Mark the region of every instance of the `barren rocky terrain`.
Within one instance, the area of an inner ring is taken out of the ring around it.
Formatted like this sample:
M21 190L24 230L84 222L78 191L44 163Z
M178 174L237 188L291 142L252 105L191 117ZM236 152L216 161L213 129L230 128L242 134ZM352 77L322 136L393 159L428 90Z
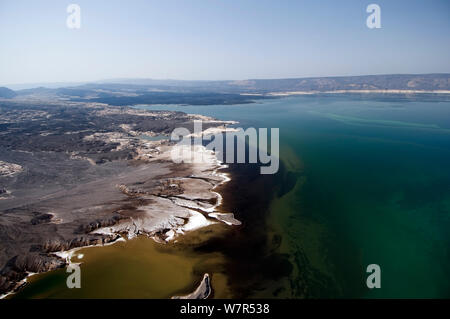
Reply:
M210 153L211 160L204 165L174 164L168 155L172 146L168 140L150 141L142 137L169 133L176 127L186 127L192 131L194 119L203 119L203 129L222 126L226 123L179 112L149 112L123 107L113 107L96 103L80 103L60 101L17 100L0 100L0 295L17 289L28 274L46 271L65 266L67 261L54 253L89 245L100 245L117 240L122 236L148 235L161 242L169 241L189 230L212 223L226 220L228 224L240 224L231 214L213 215L221 196L212 190L226 179L216 171L221 167Z

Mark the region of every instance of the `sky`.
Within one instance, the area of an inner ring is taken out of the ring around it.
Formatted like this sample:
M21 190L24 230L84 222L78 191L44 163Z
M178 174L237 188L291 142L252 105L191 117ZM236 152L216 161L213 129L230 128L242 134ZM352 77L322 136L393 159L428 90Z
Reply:
M295 0L178 0L127 0L42 0L38 1L0 0L0 85L28 83L95 81L114 78L138 78L200 80L236 80L262 78L282 78L404 73L450 73L450 1L378 0L365 1L347 0ZM367 16L366 7L373 2L381 7L381 29L369 29L366 24ZM81 10L81 29L67 28L67 5L77 3Z

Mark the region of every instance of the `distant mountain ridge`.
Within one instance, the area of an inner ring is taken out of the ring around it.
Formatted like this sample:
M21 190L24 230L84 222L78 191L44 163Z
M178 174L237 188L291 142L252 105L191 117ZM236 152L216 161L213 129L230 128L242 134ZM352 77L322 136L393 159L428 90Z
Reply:
M242 83L236 82L235 85L241 85L246 88L251 88L257 91L317 91L358 90L424 90L428 91L437 90L450 90L450 74L426 74L418 75L394 74L392 75L378 75L356 76L330 77L320 77L289 79L261 80L252 80L242 81Z
M7 98L7 99L15 97L17 94L16 92L8 88L4 87L0 87L0 98Z
M121 84L153 87L190 88L194 88L241 91L255 91L255 93L287 91L323 91L346 90L450 90L450 73L438 73L434 74L399 74L377 75L349 76L315 77L275 79L254 79L230 81L194 81L172 80L138 79L125 79L105 80L103 84Z
M0 97L6 98L21 97L57 97L82 102L97 102L115 105L154 104L228 104L251 103L257 98L268 98L279 95L329 92L372 93L414 93L429 92L450 93L450 73L440 74L400 74L353 76L319 77L279 79L257 79L226 81L196 81L141 79L125 79L107 80L79 85L55 88L40 87L13 91L7 88L0 88Z

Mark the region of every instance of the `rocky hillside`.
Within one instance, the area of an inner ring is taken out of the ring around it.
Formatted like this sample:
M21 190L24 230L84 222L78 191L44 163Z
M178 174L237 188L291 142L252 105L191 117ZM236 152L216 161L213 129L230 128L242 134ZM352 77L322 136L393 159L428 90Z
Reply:
M4 87L0 87L0 98L5 98L9 99L15 97L17 95L16 92L8 88Z

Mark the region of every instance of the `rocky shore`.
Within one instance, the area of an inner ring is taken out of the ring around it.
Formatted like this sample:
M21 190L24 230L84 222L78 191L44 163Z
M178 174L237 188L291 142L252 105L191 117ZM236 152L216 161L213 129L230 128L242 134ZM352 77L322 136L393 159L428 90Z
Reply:
M202 280L199 285L194 292L191 293L187 295L181 296L175 296L171 298L173 299L207 299L210 295L212 291L210 276L207 272L203 277Z
M142 135L168 134L175 127L182 126L191 129L194 120L202 119L204 130L212 128L226 129L228 123L178 112L147 112L124 108L112 108L101 105L75 105L79 112L73 114L71 125L61 133L61 120L57 117L65 106L40 109L33 121L47 120L44 130L50 134L42 134L42 126L27 127L24 134L34 130L40 137L41 144L38 150L35 145L24 144L17 130L2 132L3 137L0 149L4 150L0 159L5 163L17 163L15 173L0 177L0 188L10 191L12 195L0 202L0 296L19 289L30 274L46 272L66 266L68 261L63 254L80 247L110 244L124 237L131 238L138 235L146 235L162 243L174 240L185 233L214 223L222 222L232 225L240 224L231 214L215 211L222 198L214 189L228 180L226 174L219 172L224 166L215 159L215 153L199 148L207 160L202 164L184 163L174 163L170 157L171 151L176 145L167 140L151 141L141 138ZM27 126L33 110L32 105L24 116L15 115L9 121L11 127L24 118ZM78 127L72 122L88 120L97 125L89 128ZM5 106L0 104L0 118L8 123L8 118L4 113ZM59 132L49 132L54 120ZM112 122L116 125L106 127L102 125ZM48 113L43 118L42 112Z

